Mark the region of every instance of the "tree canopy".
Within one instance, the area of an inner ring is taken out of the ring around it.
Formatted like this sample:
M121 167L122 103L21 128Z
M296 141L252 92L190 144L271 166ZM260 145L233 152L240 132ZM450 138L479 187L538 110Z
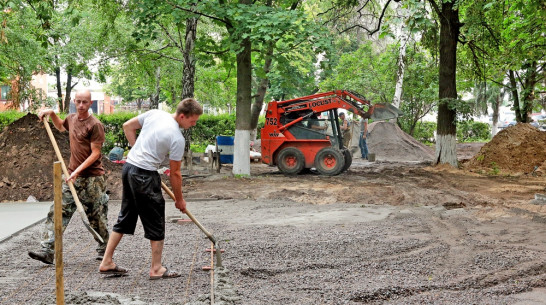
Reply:
M45 1L1 0L0 5L0 83L16 85L11 98L18 102L28 100L41 101L29 85L32 75L38 72L69 75L68 79L58 79L56 86L59 97L70 93L70 87L81 80L92 79L102 82L109 93L120 96L126 103L148 101L154 108L160 101L174 106L183 96L192 95L212 109L237 111L237 130L253 130L264 103L335 89L355 90L375 102L390 103L398 93L401 107L408 115L397 122L410 133L426 113L438 112L438 135L455 136L455 120L486 111L503 103L513 107L518 121L528 122L532 112L544 110L546 6L541 0L419 1L364 1L342 0L316 1L278 0L206 0L202 1L172 0L116 1L63 0ZM505 101L499 99L499 89L507 93ZM475 98L465 99L466 94Z

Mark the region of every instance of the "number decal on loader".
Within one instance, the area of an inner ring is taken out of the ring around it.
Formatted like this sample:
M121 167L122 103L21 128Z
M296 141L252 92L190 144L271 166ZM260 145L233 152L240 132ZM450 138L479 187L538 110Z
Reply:
M266 118L266 124L269 125L277 125L277 118Z

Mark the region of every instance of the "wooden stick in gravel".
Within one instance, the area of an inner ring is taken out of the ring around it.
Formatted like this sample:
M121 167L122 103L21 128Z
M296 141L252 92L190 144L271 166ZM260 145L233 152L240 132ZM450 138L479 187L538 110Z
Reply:
M63 260L63 248L62 237L63 233L62 226L62 171L60 162L54 162L54 213L55 251L56 284L56 298L57 304L65 305L64 290Z
M186 210L186 214L199 228L215 246L216 254L217 259L216 264L217 267L222 267L222 263L220 251L217 240L216 239L212 234L208 232L192 214L187 208ZM161 182L162 189L174 200L176 200L174 194L164 182Z
M214 243L211 242L211 271L210 275L211 279L211 288L210 297L211 305L214 305L214 265Z
M75 189L72 182L67 182L75 202L78 211L86 228L90 231L89 232L102 243L104 243L104 241L100 235L91 227L89 221L81 203L78 197ZM54 149L58 159L61 164L62 170L65 177L69 177L68 172L61 153L58 146L50 127L48 122L49 118L43 120L44 125Z

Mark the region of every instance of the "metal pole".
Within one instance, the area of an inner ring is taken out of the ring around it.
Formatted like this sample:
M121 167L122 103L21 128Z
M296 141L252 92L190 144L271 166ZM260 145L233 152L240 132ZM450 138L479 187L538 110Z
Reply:
M57 305L65 305L64 294L63 262L62 253L63 253L62 240L63 231L62 224L62 169L61 162L54 162L54 219L55 243L54 242L55 249L55 257L56 279L56 297Z

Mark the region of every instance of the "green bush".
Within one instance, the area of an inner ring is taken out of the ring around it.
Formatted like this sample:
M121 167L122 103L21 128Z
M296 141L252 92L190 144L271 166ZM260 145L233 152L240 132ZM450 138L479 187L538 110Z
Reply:
M26 112L20 112L12 110L10 110L6 111L0 112L0 131L4 129L6 126L19 119L27 114Z
M203 114L192 129L191 142L193 144L214 144L215 142L216 136L220 135L227 136L234 136L235 130L235 114L226 114L216 115Z
M235 134L236 119L234 114L229 114L213 115L203 114L197 122L195 128L193 126L191 138L192 150L199 152L204 151L207 145L216 143L216 136L222 135L223 136L234 136ZM265 123L265 119L260 116L257 127L257 138L260 138L260 132Z
M105 141L103 145L102 151L104 154L108 154L114 146L118 146L124 149L128 149L128 142L123 131L122 124L134 117L138 115L138 113L126 112L118 112L111 114L103 114L95 116L103 123L105 130Z
M435 143L435 132L437 128L437 124L434 122L418 122L415 127L413 137L417 140L421 142L426 144L431 143Z
M480 122L470 121L461 121L457 123L457 136L458 142L485 142L491 139L491 129L489 124Z

